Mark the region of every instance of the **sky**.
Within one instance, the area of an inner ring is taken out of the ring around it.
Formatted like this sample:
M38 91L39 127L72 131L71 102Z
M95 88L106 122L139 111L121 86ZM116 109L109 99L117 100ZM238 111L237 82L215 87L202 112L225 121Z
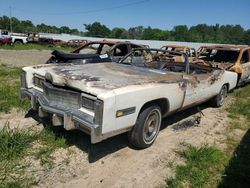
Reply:
M11 10L11 15L22 20L30 20L35 24L39 24L44 23L49 25L62 26L67 26L84 31L84 27L83 24L89 24L98 21L110 28L119 27L127 28L138 26L140 25L146 27L158 28L166 30L170 30L177 25L187 25L188 27L199 24L206 24L210 25L219 24L239 24L246 29L250 29L250 0L124 0L120 1L116 0L0 0L0 16L5 15L10 15L10 8Z

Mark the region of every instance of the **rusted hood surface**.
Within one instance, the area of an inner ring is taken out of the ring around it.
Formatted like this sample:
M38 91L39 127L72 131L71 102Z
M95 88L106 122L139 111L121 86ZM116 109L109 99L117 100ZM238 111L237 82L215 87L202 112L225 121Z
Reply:
M176 82L182 79L182 75L178 73L166 72L150 69L121 64L113 63L102 63L98 64L94 64L76 65L69 64L49 66L34 66L35 73L45 77L50 80L55 84L63 86L67 86L81 90L96 95L101 92L105 92L122 87L125 87L129 85L140 85L146 83L171 83Z

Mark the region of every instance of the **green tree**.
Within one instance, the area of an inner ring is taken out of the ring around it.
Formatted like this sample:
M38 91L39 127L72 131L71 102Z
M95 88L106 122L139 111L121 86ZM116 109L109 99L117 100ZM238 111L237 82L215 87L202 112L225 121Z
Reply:
M3 17L0 17L0 29L10 30L10 22L9 17L5 16L1 16Z
M243 40L243 44L245 44L250 45L250 29L249 29L244 33Z
M174 27L173 31L172 35L173 33L173 38L177 41L188 41L189 37L188 27L185 25L178 25Z
M128 35L130 39L142 39L143 34L144 30L144 27L142 26L138 26L136 27L132 27L128 29Z
M99 22L95 22L92 24L84 24L85 28L86 31L87 29L86 36L99 37L106 37L110 36L111 32L109 28L108 28L104 25L103 25Z
M110 37L113 38L121 38L125 39L128 38L128 33L124 28L120 28L116 27L112 29L111 32Z
M62 26L61 28L60 26L60 33L64 33L69 34L71 33L71 29L70 28L66 26Z

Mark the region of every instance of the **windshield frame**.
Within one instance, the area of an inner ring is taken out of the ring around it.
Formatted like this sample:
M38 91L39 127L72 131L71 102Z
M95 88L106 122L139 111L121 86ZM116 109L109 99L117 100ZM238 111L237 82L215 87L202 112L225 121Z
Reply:
M185 69L185 73L189 74L189 59L187 54L183 52L179 52L175 51L166 50L154 48L137 48L135 49L134 49L120 60L116 63L121 64L125 64L129 65L128 64L132 66L136 66L135 65L127 63L123 63L125 59L126 59L130 56L133 55L134 52L138 50L141 51L156 51L157 53L160 52L167 53L173 55L182 56L184 57ZM146 67L143 68L151 69L152 68Z

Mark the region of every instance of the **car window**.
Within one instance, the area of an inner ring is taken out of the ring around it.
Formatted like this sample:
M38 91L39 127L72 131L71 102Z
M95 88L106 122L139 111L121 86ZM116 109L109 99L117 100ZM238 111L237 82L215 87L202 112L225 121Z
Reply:
M241 59L241 63L245 63L249 62L249 51L247 50L245 51L244 52Z
M128 49L126 44L121 44L123 45L117 45L119 46L115 47L113 52L113 56L124 56L128 54Z
M239 51L237 50L232 50L214 49L208 49L204 51L199 55L199 58L204 60L205 61L223 62L234 63L236 62L239 55Z
M131 44L131 49L140 48L142 47L140 46L135 44Z
M8 35L8 31L1 31L1 34L4 35Z
M81 54L97 54L97 51L100 45L101 44L90 44L86 46L78 52Z
M109 53L112 46L113 45L104 44L103 45L100 52L101 56L102 54L106 54Z

